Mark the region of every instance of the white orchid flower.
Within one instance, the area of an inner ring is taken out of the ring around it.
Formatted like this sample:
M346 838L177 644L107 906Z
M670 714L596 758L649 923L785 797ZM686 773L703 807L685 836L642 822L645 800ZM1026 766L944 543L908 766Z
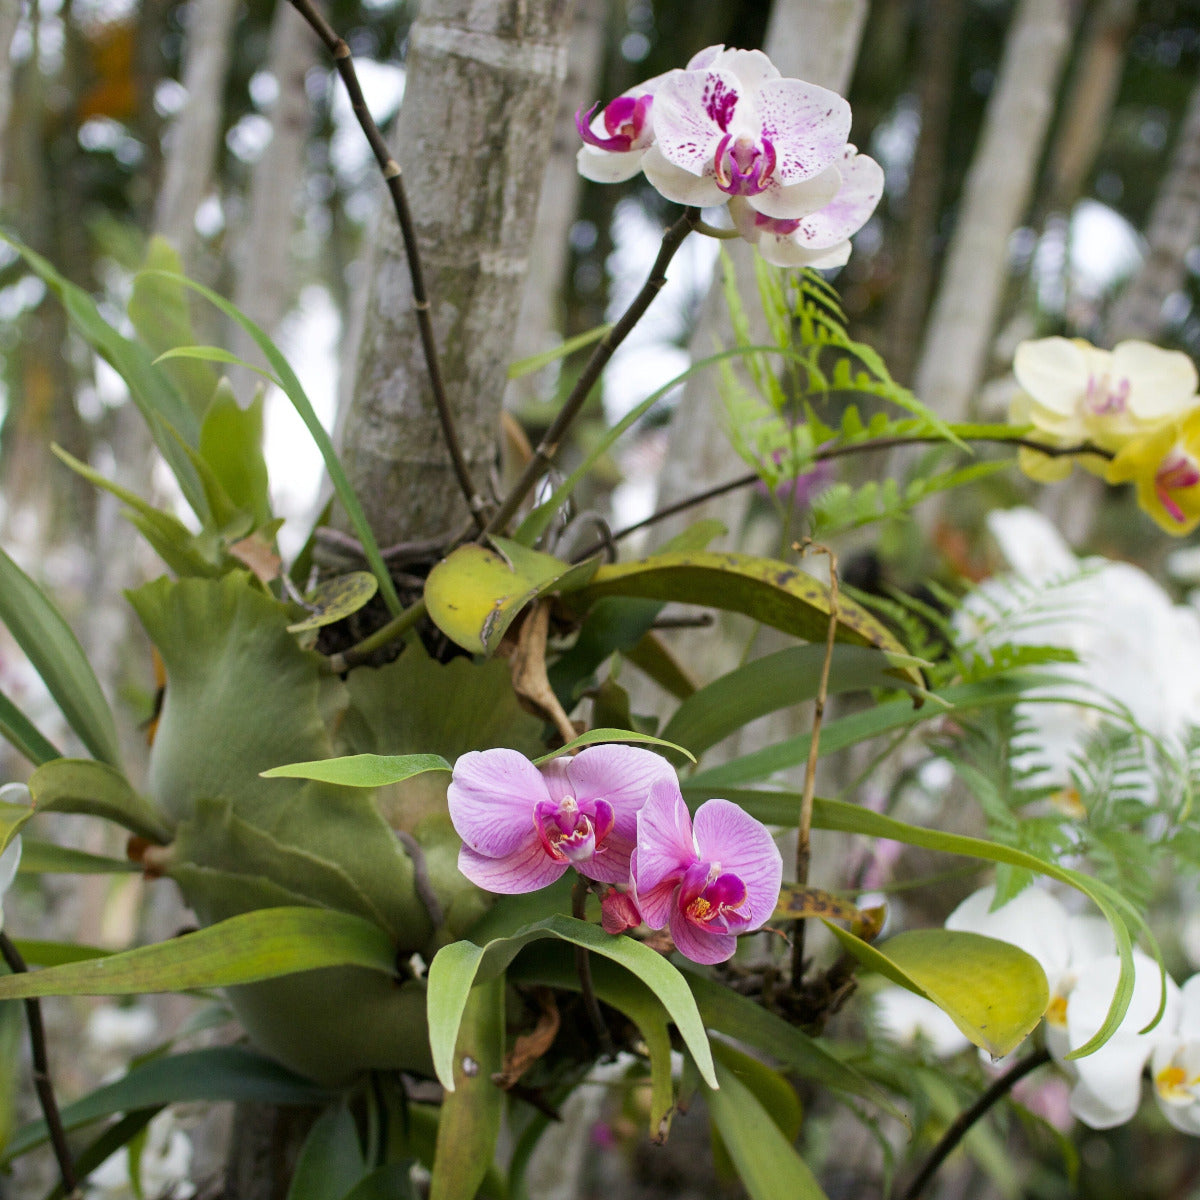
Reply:
M850 107L837 93L800 80L783 78L765 54L713 45L697 53L684 68L641 82L597 112L598 105L576 114L576 125L584 144L577 156L579 173L598 182L620 182L643 170L650 183L669 200L698 207L728 204L735 229L775 266L835 267L844 263L850 254L849 238L868 220L883 192L883 173L878 164L849 145Z
M1167 1120L1178 1130L1200 1136L1200 976L1193 976L1181 988L1180 1016L1174 1037L1159 1042L1152 1054L1151 1071L1156 1101Z
M1093 1054L1072 1060L1077 1080L1071 1096L1071 1111L1080 1121L1094 1129L1110 1128L1130 1120L1136 1112L1141 1099L1141 1077L1147 1062L1160 1046L1174 1044L1182 1007L1179 987L1168 976L1166 1002L1161 1020L1150 1032L1140 1032L1152 1021L1160 1006L1162 981L1159 965L1141 951L1133 950L1134 986L1129 1008L1111 1038ZM1069 997L1066 1013L1069 1050L1075 1051L1086 1044L1102 1026L1118 984L1121 964L1116 954L1094 960L1079 973Z
M1027 888L1003 906L991 911L996 889L987 886L966 899L947 919L946 928L977 933L1015 944L1038 960L1046 973L1051 995L1046 1012L1046 1044L1052 1055L1075 1079L1070 1108L1078 1120L1093 1128L1108 1128L1130 1120L1139 1105L1142 1069L1160 1044L1172 1044L1181 1013L1179 988L1168 977L1166 1006L1158 1026L1146 1033L1140 1032L1158 1012L1162 987L1159 964L1138 950L1133 951L1134 987L1129 1009L1109 1040L1092 1054L1067 1061L1066 1055L1084 1046L1104 1024L1119 979L1120 966L1111 929L1103 919L1070 914L1052 895L1037 887ZM1200 1014L1198 1010L1197 1064L1200 1068Z
M872 999L872 1013L877 1026L893 1040L903 1045L912 1045L919 1040L927 1043L937 1057L949 1057L967 1048L971 1043L947 1014L933 1002L897 985L881 988Z

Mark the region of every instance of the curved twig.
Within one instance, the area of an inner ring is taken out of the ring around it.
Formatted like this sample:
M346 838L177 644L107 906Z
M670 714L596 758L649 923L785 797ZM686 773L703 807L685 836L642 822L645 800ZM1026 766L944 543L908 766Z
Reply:
M645 283L625 312L598 344L559 412L542 438L518 479L482 531L481 537L504 529L530 491L552 463L562 438L579 413L612 354L638 322L665 283L667 266L687 236L700 223L700 209L688 207L677 221L665 231L658 255Z
M65 1193L70 1200L78 1195L78 1181L50 1076L44 1026L42 1020L39 1001L34 997L23 1000L29 1030L33 1071L33 1081L49 1134ZM13 973L25 973L27 967L22 957L6 934L0 931L0 954Z
M1016 1083L1037 1068L1051 1061L1049 1050L1041 1048L1015 1064L995 1080L973 1105L962 1112L948 1128L916 1176L902 1195L901 1200L917 1200L940 1166L979 1119L1014 1087Z
M399 164L392 155L366 104L347 43L337 34L310 0L289 0L329 51L349 95L354 113L375 157L389 191L401 230L412 286L414 308L427 370L442 432L457 481L478 529L485 529L485 502L475 487L457 432L446 391L438 356L415 230Z

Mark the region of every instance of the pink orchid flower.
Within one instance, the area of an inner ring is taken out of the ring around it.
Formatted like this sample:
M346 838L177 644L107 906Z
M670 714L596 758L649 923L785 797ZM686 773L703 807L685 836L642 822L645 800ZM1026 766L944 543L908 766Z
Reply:
M737 935L759 929L772 914L778 899L782 875L782 858L768 830L738 806L723 799L710 799L697 810L694 826L676 782L656 783L637 819L637 844L631 863L632 882L643 921L654 930L668 925L678 951L697 963L710 964L725 961L734 953Z
M515 750L502 748L467 753L457 760L448 792L449 814L463 844L457 866L468 879L489 891L508 894L530 892L554 883L571 865L588 878L607 883L626 882L637 830L637 814L654 786L666 784L679 791L674 770L662 757L643 749L621 745L587 747L577 757L552 759L540 769Z

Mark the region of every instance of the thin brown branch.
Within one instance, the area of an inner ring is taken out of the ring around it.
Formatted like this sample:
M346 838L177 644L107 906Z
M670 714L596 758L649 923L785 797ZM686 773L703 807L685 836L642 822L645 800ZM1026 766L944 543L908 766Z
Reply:
M593 544L572 554L572 561L582 561L612 542L617 542L637 532L713 499L758 482L760 477L756 472L750 472L726 482L712 486L656 511L646 518L612 533L606 542ZM949 443L939 435L904 436L899 435L819 448L813 451L811 462L827 461L859 453L883 451L906 445ZM972 443L1010 445L1033 450L1052 458L1086 454L1110 460L1116 455L1088 442L1059 447L1049 446L1028 437L980 436L963 439Z
M795 862L797 883L802 886L807 884L811 855L810 839L817 764L821 729L828 692L828 683L836 637L838 614L838 567L836 555L827 546L815 546L816 551L828 555L830 575L829 598L829 614L825 650L814 706L810 745L803 786ZM806 920L800 919L794 923L792 950L792 988L797 988L803 979Z
M700 209L688 207L677 221L664 232L658 255L644 285L621 317L597 345L573 388L514 485L482 531L486 535L503 530L539 479L551 466L563 437L579 413L613 353L635 326L666 282L666 269L687 236L700 222Z
M79 1184L50 1077L44 1026L42 1020L39 1001L35 998L28 998L24 1003L30 1038L34 1085L46 1124L66 1195L71 1200L79 1194ZM13 973L25 973L27 967L22 957L6 934L0 931L0 954Z
M355 115L376 159L391 197L402 234L412 287L414 309L427 370L443 436L457 481L478 529L485 529L485 503L475 486L460 442L447 395L438 355L416 235L399 164L390 153L385 141L368 108L354 67L350 48L309 0L289 0L329 51L349 96Z
M917 1200L940 1166L977 1121L981 1119L992 1106L1009 1093L1020 1079L1051 1060L1050 1052L1043 1047L1016 1063L996 1079L975 1103L961 1113L949 1127L903 1195L900 1200Z

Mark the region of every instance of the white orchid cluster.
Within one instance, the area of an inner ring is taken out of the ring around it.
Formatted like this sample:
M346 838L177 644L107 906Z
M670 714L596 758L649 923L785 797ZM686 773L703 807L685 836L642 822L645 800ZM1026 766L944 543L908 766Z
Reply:
M785 267L837 267L848 261L851 236L865 224L882 196L884 178L879 164L847 143L851 122L850 106L838 93L804 81L785 78L762 51L744 51L715 45L698 52L686 66L640 83L597 112L598 105L575 116L583 145L577 157L581 175L596 182L621 182L641 173L668 200L695 207L727 206L733 226L768 262Z
M1037 771L1031 782L1060 787L1066 806L1071 785L1071 768L1105 717L1097 703L1126 714L1134 727L1168 747L1178 747L1185 730L1200 725L1200 614L1191 605L1178 606L1155 580L1133 564L1101 558L1078 559L1051 522L1032 508L1016 508L989 513L988 529L1012 571L987 579L965 598L955 622L960 635L983 654L1004 643L1061 647L1077 654L1077 663L1047 664L1038 671L1062 678L1051 690L1057 696L1078 696L1080 703L1048 703L1041 697L1047 689L1034 689L1016 710L1022 726L1035 732L1018 744L1016 766Z
M1050 996L1044 1017L1046 1047L1071 1080L1070 1110L1079 1121L1095 1130L1115 1127L1132 1119L1141 1103L1143 1071L1149 1063L1155 1099L1167 1120L1182 1132L1200 1135L1200 975L1191 977L1181 988L1167 976L1163 1015L1154 1028L1143 1032L1158 1013L1164 980L1157 963L1139 950L1133 950L1134 986L1129 1008L1111 1038L1096 1052L1074 1060L1066 1056L1086 1045L1103 1025L1118 984L1120 964L1111 930L1102 918L1072 914L1048 892L1035 885L994 910L995 890L991 885L972 894L945 920L946 929L975 933L1017 946L1037 960L1046 974ZM957 1053L969 1044L939 1008L897 988L887 988L876 997L876 1021L898 1041L920 1035L942 1057Z

